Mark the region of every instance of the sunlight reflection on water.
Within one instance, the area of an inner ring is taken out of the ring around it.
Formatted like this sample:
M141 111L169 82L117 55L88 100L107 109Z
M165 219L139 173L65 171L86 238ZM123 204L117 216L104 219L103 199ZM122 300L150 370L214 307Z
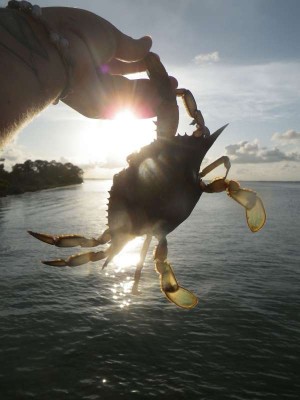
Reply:
M135 265L139 262L140 256L141 247L143 242L143 237L139 237L134 239L128 243L126 245L119 254L114 257L113 261L116 266L117 267L116 272L118 272L122 269L129 266Z
M131 301L130 297L133 284L133 272L140 259L140 255L141 247L143 243L143 237L138 237L127 243L119 254L115 256L112 262L114 267L113 271L115 272L111 275L107 272L106 275L116 279L115 280L119 283L114 283L110 290L111 290L113 300L119 304L120 308L129 307Z

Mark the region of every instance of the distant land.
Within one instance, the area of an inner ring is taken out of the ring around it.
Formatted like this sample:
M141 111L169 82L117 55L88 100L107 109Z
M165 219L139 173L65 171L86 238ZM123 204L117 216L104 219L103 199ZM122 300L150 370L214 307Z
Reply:
M296 180L283 180L285 181L277 180L249 180L241 179L243 180L239 180L239 182L250 182L273 183L300 183L300 181ZM113 177L109 178L93 177L91 178L84 178L84 181L112 181L113 179ZM206 180L209 181L209 179Z
M64 163L53 161L36 160L36 161L27 160L23 163L15 164L10 172L6 171L3 163L0 163L0 197L11 195L21 194L27 192L32 192L40 190L82 183L83 181L83 170L71 163Z

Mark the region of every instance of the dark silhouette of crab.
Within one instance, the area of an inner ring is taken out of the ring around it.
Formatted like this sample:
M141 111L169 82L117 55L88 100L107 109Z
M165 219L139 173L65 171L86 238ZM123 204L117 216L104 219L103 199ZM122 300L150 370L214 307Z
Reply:
M156 55L150 53L146 59L150 79L154 81L161 93L163 100L157 111L157 140L128 157L128 167L114 176L108 204L108 227L100 237L89 239L79 235L72 234L56 236L29 231L32 236L47 243L60 247L92 247L110 243L106 250L76 254L68 258L44 262L45 264L58 267L76 266L105 259L104 267L120 252L126 243L138 236L147 235L141 251L140 261L136 268L132 293L137 293L142 269L152 236L159 240L154 255L156 270L160 276L161 289L170 301L183 308L192 308L199 302L193 293L179 285L172 268L167 259L167 235L188 218L203 192L212 193L224 191L245 208L248 225L253 232L257 231L265 224L265 211L261 200L252 190L240 188L238 182L226 179L231 164L227 156L223 156L199 172L201 164L207 152L227 125L211 134L205 124L202 116L190 91L183 89L174 90L171 86L167 73ZM192 123L196 128L192 135L176 135L179 117L176 99L178 96L182 97L188 113L193 119ZM202 179L205 175L222 164L227 168L225 176L214 180L207 185Z

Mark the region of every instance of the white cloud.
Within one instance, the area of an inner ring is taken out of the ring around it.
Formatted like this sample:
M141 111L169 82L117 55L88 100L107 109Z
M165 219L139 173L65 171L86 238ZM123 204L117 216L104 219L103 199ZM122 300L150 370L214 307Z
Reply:
M194 62L198 65L204 64L207 63L215 63L220 61L219 53L216 50L215 52L209 53L202 53L194 57Z
M296 132L295 130L288 130L283 133L274 133L272 137L272 140L276 141L287 142L285 143L295 142L300 140L300 132Z
M12 166L18 163L22 163L26 160L32 158L30 154L21 146L16 143L16 141L12 141L14 142L10 142L7 146L6 145L0 153L0 158L5 160L4 161L5 169L10 170Z
M294 63L273 63L257 65L234 65L217 63L208 65L204 64L199 72L198 66L192 65L187 65L183 68L176 68L171 72L178 80L180 87L185 87L192 91L201 110L206 114L206 118L212 121L224 121L235 122L242 121L246 124L259 121L270 122L284 118L293 120L294 125L299 117L298 111L300 104L300 86L294 83L300 81L300 63Z
M270 149L260 146L259 142L256 138L252 143L247 141L245 141L235 144L229 145L225 147L227 155L237 164L243 164L247 163L251 164L268 163L277 163L283 161L287 161L300 162L300 153L296 151L292 152L285 152L275 147Z
M113 175L117 173L128 165L125 161L113 156L114 155L108 155L105 160L101 161L94 162L78 163L77 164L84 172L84 177L87 179L112 179Z
M79 163L80 168L81 168L86 171L94 169L120 169L120 168L124 167L124 160L120 160L117 158L112 157L114 156L109 156L103 161L97 162Z

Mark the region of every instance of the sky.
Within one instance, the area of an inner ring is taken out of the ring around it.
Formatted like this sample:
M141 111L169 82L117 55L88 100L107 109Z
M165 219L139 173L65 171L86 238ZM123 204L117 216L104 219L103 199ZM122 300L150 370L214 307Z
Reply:
M191 90L211 132L228 123L229 125L207 155L204 165L223 155L229 155L232 167L229 177L238 180L263 180L300 181L300 0L294 0L86 0L47 0L36 2L41 6L67 6L87 9L108 20L129 36L138 38L147 34L153 38L153 51L159 54L169 74L177 78L179 86ZM29 159L39 159L69 161L82 167L86 178L111 178L113 174L126 166L126 155L155 139L154 123L150 120L136 120L125 113L112 121L97 121L87 119L60 102L57 106L51 106L36 118L15 137L4 149L0 157L6 159L6 166ZM180 116L179 133L191 133L190 120L180 103ZM0 6L6 6L6 1L0 0Z

